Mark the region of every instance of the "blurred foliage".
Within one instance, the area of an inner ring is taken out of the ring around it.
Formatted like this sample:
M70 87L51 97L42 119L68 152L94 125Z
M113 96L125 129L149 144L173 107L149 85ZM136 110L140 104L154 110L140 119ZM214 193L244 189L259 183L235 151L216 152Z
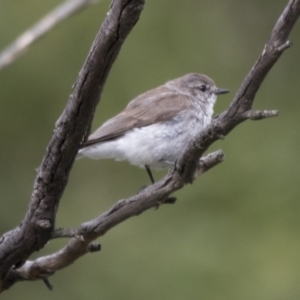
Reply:
M151 210L118 226L99 240L103 247L102 253L90 254L50 278L55 292L49 292L42 282L19 283L2 295L2 299L23 299L25 295L33 299L131 299L257 299L280 299L291 300L300 298L300 240L299 165L298 154L300 147L299 130L300 26L298 22L290 37L295 46L287 50L268 76L256 97L255 108L280 110L280 117L258 122L248 121L237 128L223 141L217 142L211 149L223 148L227 156L225 162L176 194L179 200L174 206L163 206L157 211ZM94 129L123 108L130 99L142 92L191 71L201 72L213 77L219 86L230 88L232 93L221 97L216 106L216 112L220 112L227 107L243 79L261 52L273 26L288 1L258 0L245 1L237 0L218 1L190 0L183 1L154 0L147 1L140 20L127 40L112 70L94 121ZM56 121L65 105L74 82L108 8L110 1L102 1L99 5L93 6L63 23L28 50L26 54L0 73L0 137L2 144L0 155L0 184L1 194L0 227L2 233L19 224L26 212L35 175L35 169L40 163ZM75 163L61 203L57 220L57 227L75 226L107 210L116 200L130 196L148 181L146 172L123 162L85 160ZM0 49L5 46L60 2L32 0L28 1L0 0ZM50 253L65 245L66 239L50 242L38 255ZM155 173L156 178L163 176L164 172Z

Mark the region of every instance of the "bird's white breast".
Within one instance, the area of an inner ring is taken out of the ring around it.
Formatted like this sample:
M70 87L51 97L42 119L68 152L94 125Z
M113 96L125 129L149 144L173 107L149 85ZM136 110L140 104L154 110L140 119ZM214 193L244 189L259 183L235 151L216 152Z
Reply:
M188 143L195 138L211 120L211 116L213 111L213 102L211 106L205 113L198 107L180 113L171 120L166 122L155 124L139 128L132 129L123 136L118 139L101 143L90 146L81 150L81 154L95 159L108 158L113 158L117 160L128 160L134 165L141 166L148 165L154 168L161 168L173 164L185 148Z

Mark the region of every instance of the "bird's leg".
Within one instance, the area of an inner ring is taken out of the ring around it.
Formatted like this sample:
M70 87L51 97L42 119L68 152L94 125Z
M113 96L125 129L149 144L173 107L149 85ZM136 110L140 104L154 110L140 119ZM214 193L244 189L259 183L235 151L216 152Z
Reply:
M153 183L154 185L155 181L150 168L148 165L144 165L145 168L150 178L152 185ZM138 193L139 193L147 187L147 185L146 185L144 186L143 186L140 188Z
M152 184L156 183L155 182L155 181L152 174L150 167L147 165L145 165L145 168L150 178Z

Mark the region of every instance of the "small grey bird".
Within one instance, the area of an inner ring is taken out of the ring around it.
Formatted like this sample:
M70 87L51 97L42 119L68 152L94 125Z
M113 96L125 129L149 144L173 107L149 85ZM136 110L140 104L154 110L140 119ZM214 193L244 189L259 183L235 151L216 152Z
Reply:
M134 165L147 168L146 169L153 184L154 181L150 168L159 169L172 166L179 157L186 145L198 135L210 122L212 117L214 105L218 94L228 93L229 89L217 88L213 80L203 74L191 73L168 82L139 96L132 100L122 112L107 121L90 136L78 152L77 159L85 156L94 159L100 159L113 158L118 161L127 160Z

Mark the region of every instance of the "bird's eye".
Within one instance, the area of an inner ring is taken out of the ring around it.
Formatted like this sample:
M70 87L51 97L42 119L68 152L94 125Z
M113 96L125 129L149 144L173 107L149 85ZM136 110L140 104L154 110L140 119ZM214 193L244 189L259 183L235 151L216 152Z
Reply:
M207 89L206 85L202 85L198 88L203 92L205 92Z

